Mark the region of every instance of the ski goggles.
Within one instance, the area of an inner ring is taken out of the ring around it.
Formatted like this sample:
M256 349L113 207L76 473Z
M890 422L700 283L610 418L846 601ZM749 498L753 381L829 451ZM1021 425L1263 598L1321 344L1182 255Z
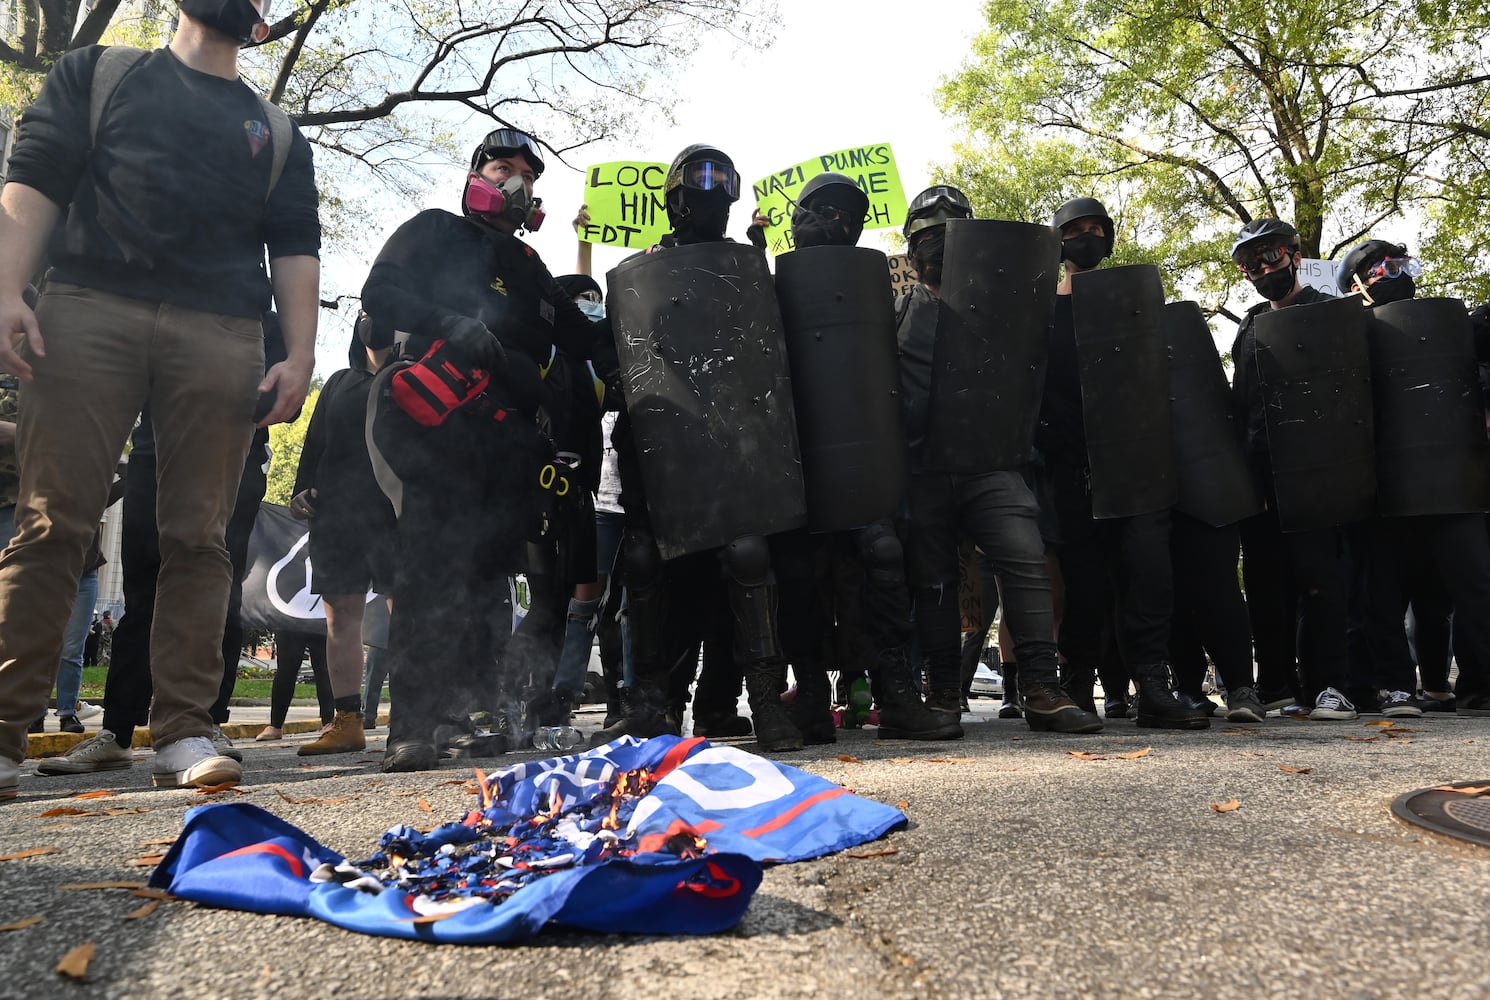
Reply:
M1262 275L1268 267L1275 267L1293 252L1293 247L1272 246L1250 251L1244 259L1236 260L1239 267L1248 277L1257 277Z
M1415 278L1422 274L1422 266L1416 258L1406 256L1402 257L1388 257L1364 269L1358 276L1365 285L1374 281L1394 279L1404 274Z
M719 161L704 159L685 164L681 169L681 182L683 186L700 191L723 189L732 201L738 199L740 194L740 175L730 164Z
M502 128L491 132L485 137L472 158L471 169L476 170L485 162L495 159L521 154L532 166L535 176L541 176L545 166L535 139L518 129Z

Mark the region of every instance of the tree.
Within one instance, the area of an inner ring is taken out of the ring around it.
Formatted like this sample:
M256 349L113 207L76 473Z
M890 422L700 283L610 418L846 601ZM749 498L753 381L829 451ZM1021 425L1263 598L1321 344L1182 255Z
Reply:
M1489 184L1483 171L1490 152L1490 91L1482 47L1490 15L1488 0L1432 0L1404 10L1337 0L1245 0L1222 4L1189 0L991 0L985 7L989 28L976 39L970 61L941 88L942 105L965 123L975 155L950 173L990 177L993 188L1023 194L1047 212L1064 197L1092 193L1110 196L1126 208L1122 221L1202 289L1217 294L1214 310L1240 277L1226 259L1231 233L1255 216L1281 216L1298 226L1306 256L1333 257L1368 235L1401 235L1410 220L1422 220L1421 256L1438 267L1435 289L1481 300L1490 296Z
M310 420L317 404L323 383L321 377L315 376L298 418L291 422L276 425L270 428L271 465L267 477L267 483L264 500L287 507L291 498Z

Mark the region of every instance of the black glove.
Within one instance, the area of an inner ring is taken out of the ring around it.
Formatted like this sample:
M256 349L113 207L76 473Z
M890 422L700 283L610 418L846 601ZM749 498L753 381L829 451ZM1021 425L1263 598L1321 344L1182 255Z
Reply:
M447 342L465 359L472 365L492 373L501 371L506 365L505 353L501 344L485 325L474 318L448 313L437 322L434 336Z

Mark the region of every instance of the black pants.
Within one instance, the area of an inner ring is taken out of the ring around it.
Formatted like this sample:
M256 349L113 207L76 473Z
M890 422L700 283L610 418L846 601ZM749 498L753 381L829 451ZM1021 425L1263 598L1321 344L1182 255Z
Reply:
M1199 694L1206 670L1206 654L1214 663L1221 681L1228 690L1255 684L1251 636L1246 604L1238 580L1241 535L1236 525L1215 527L1175 510L1171 515L1171 564L1173 569L1174 611L1170 648L1172 664L1178 689Z
M1366 633L1377 685L1383 689L1415 692L1417 685L1415 665L1406 637L1405 613L1412 594L1438 586L1440 580L1453 601L1453 649L1460 669L1456 690L1462 696L1486 692L1490 674L1490 558L1490 537L1486 533L1483 515L1467 514L1376 519L1367 526L1366 577L1369 613L1366 619Z
M154 446L135 449L131 454L122 507L121 559L125 612L113 631L111 662L105 684L103 728L113 731L121 744L127 746L135 727L147 724L153 689L150 666L150 645L160 559L156 511L157 480ZM233 511L226 526L225 543L234 572L222 642L224 669L218 696L211 708L211 718L219 725L229 720L228 704L236 682L243 635L240 614L249 540L266 487L265 458L268 439L267 429L256 430L248 454ZM174 609L162 609L162 613L174 613Z
M326 637L303 632L283 631L276 634L276 671L271 688L270 726L283 729L301 667L308 651L316 689L320 718L323 725L331 722L335 715L335 700L332 694L326 658Z
M1092 517L1090 494L1086 490L1084 470L1052 465L1049 476L1051 496L1059 519L1060 541L1056 548L1066 589L1060 635L1060 652L1071 666L1094 668L1103 661L1103 620L1111 613L1118 648L1131 671L1169 661L1169 636L1174 597L1170 559L1170 512L1166 510L1131 517L1098 520Z

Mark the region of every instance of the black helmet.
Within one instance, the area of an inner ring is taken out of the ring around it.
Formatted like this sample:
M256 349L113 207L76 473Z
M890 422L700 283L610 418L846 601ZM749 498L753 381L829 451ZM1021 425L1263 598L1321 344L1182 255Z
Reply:
M867 214L869 203L869 197L853 180L844 174L833 172L825 172L812 177L801 190L796 200L798 205L810 208L810 202L821 193L831 204L844 209L858 211L860 218Z
M488 133L472 154L470 169L475 172L485 163L491 160L521 154L533 169L535 176L541 176L544 170L544 163L539 153L536 140L521 130L504 127Z
M668 169L665 180L664 193L668 199L677 188L684 187L704 191L724 188L731 202L738 200L740 193L740 176L735 169L731 158L717 148L707 144L693 144L682 150L674 159Z
M924 190L911 201L903 228L903 234L907 239L913 234L927 228L943 225L950 219L958 218L963 219L973 217L973 212L969 199L958 189L949 185L937 185Z
M1371 265L1387 258L1399 258L1408 256L1407 248L1403 245L1394 244L1384 240L1370 239L1356 246L1347 253L1339 265L1336 276L1337 287L1342 294L1350 294L1354 283L1359 280L1361 272ZM1361 285L1365 286L1366 282L1361 279Z
M1094 198L1084 197L1068 200L1057 209L1052 219L1051 226L1059 236L1064 226L1079 219L1086 218L1096 218L1103 224L1106 244L1106 255L1111 256L1115 245L1115 229L1113 221L1100 201Z
M1241 249L1252 244L1287 247L1297 249L1300 243L1299 235L1296 229L1288 223L1275 218L1259 218L1246 223L1239 232L1232 246L1231 255L1234 262L1242 264Z

